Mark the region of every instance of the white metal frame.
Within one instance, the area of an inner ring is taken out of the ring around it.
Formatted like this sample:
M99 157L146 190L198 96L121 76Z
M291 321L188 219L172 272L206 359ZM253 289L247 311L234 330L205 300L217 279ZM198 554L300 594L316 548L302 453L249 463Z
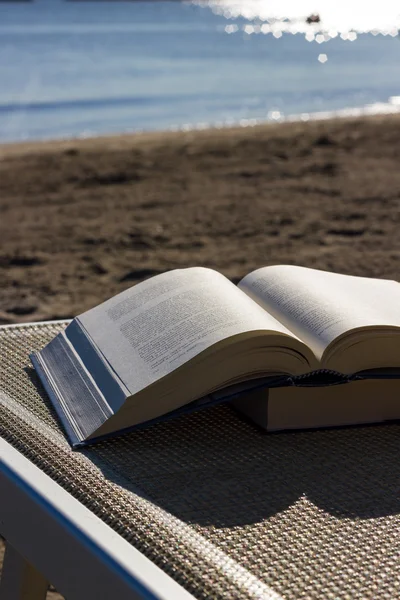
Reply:
M44 600L49 581L69 600L194 600L193 596L142 554L8 443L0 437L0 533L6 540L6 550L0 582L0 600ZM19 324L0 326L0 330L19 327ZM57 324L65 321L48 321L46 324ZM40 323L25 323L21 325L35 325Z
M8 541L0 586L0 600L44 600L48 580L69 600L157 600L194 600L192 596L160 569L9 444L0 438L0 534Z

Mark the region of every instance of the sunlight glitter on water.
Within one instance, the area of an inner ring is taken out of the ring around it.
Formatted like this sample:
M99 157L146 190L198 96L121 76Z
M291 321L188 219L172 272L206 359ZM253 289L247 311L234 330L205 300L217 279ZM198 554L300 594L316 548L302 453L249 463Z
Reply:
M337 0L333 2L323 2L316 0L194 0L190 3L208 7L216 14L224 16L228 19L233 19L243 18L249 21L259 21L270 24L270 28L261 26L260 33L268 33L277 30L294 33L311 31L340 32L372 32L396 35L400 27L400 7L397 1L391 0L380 0L380 2L367 2L360 0ZM318 17L317 22L307 23L307 19L313 15Z

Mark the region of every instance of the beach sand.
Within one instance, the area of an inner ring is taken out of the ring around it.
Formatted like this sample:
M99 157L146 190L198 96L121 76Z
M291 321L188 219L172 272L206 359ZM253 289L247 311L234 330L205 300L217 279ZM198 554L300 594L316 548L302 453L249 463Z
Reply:
M359 275L399 279L400 271L400 168L400 117L392 116L353 120L338 120L192 132L143 134L84 140L0 146L0 323L8 323L72 317L146 278L169 269L198 265L213 267L236 281L253 269L264 265L289 263Z
M53 588L55 587L51 586L48 592L47 593L46 600L61 600L64 598ZM2 539L0 537L0 576L1 574L1 567L3 563L4 554L5 550L5 545Z
M338 120L192 132L144 134L70 141L0 146L0 324L72 317L148 277L173 268L201 265L217 269L236 282L248 272L263 265L289 263L359 275L400 279L400 117L392 116L353 120Z

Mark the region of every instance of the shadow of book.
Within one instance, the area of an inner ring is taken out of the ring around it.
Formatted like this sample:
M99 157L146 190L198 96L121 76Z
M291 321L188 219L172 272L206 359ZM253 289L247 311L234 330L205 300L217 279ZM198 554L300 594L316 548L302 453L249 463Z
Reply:
M266 433L241 417L228 405L220 405L131 432L89 447L82 451L104 474L106 478L129 490L144 496L181 520L202 526L233 527L262 521L286 509L304 497L324 511L339 518L368 519L400 513L400 425L395 423L308 431ZM26 373L42 399L41 417L59 429L63 429L33 369L25 368Z
M393 424L290 433L265 434L242 419L228 406L219 406L150 427L97 445L85 450L86 455L102 469L109 467L107 475L125 487L140 490L155 503L182 520L201 526L233 527L262 521L286 509L304 496L323 511L340 518L361 519L375 518L400 512L399 482L400 478L400 425Z

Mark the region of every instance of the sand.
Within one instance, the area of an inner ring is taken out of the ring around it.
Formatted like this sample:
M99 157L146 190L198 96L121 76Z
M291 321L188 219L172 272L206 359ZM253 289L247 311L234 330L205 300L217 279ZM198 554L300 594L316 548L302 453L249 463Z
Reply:
M46 600L63 600L63 596L62 596L55 590L53 586L49 586L49 590L47 593ZM1 576L1 569L2 567L5 550L5 545L2 539L0 537L0 578Z
M399 116L275 125L199 132L144 134L86 140L0 146L0 323L9 323L71 317L146 278L170 269L195 265L212 266L236 282L249 271L263 265L288 263L369 276L399 279L400 238L398 231L400 219L400 120Z

